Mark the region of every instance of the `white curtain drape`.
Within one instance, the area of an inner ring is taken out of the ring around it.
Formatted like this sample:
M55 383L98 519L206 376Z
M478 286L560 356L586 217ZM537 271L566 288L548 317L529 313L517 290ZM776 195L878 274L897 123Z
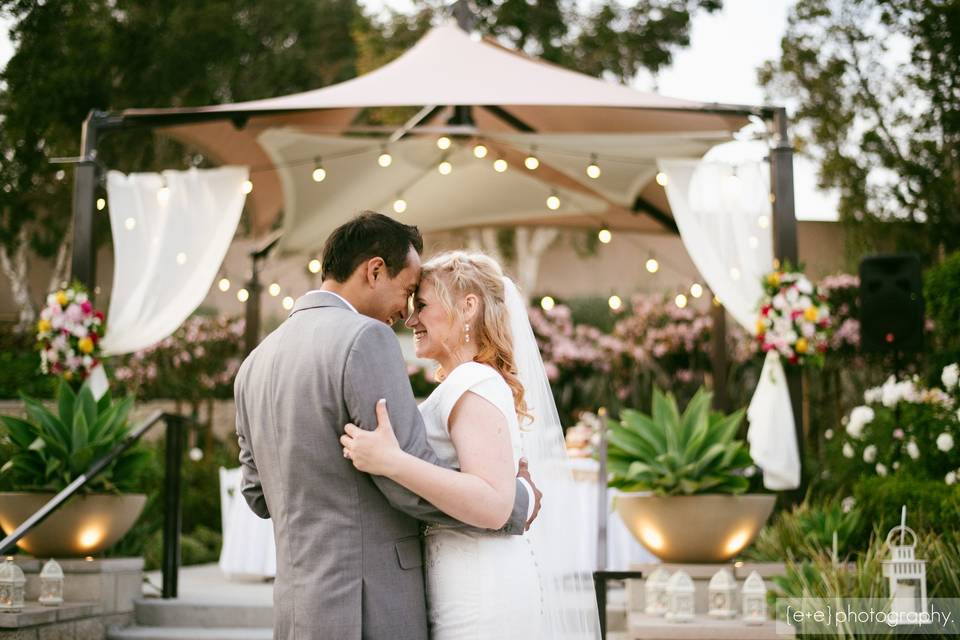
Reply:
M701 275L735 320L753 335L756 331L758 304L763 292L760 280L772 269L773 257L772 247L769 166L764 162L754 161L736 164L701 161L660 159L657 165L666 178L666 193L684 245ZM765 486L773 491L799 487L800 464L789 392L781 361L774 352L766 357L757 388L748 408L750 454L763 472Z
M222 167L206 170L169 171L126 175L115 171L108 172L107 189L115 257L113 286L107 320L107 332L102 341L104 353L110 355L129 353L148 347L171 335L204 299L220 267L235 233L245 201L243 186L248 177L247 167Z

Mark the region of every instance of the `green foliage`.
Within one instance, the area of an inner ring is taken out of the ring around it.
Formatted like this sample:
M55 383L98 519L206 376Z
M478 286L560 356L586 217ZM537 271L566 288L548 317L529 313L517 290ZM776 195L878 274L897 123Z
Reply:
M932 365L937 372L948 363L960 361L960 250L948 256L943 262L927 270L924 276L924 293L927 315L934 323L933 348L929 349L933 360Z
M608 467L611 473L610 485L624 491L651 491L658 495L690 495L708 493L741 494L749 488L749 480L739 473L752 463L743 441L735 439L745 412L741 409L728 416L710 409L712 394L700 388L681 415L673 395L654 390L651 415L630 409L621 410L621 422L609 421Z
M34 397L51 398L55 390L55 381L52 377L42 375L40 371L40 359L35 347L35 337L29 332L15 332L11 325L3 324L0 328L0 399L18 399L20 391Z
M86 471L92 463L105 455L126 438L130 429L128 415L133 403L131 397L115 403L108 392L97 402L86 383L75 393L67 382L60 382L56 400L56 412L48 410L41 402L26 395L22 396L27 416L26 420L11 416L0 416L1 434L10 457L0 468L0 474L7 476L6 483L19 490L59 492ZM85 485L86 492L122 492L131 490L148 454L135 447L124 452Z
M927 531L941 533L960 530L960 486L948 485L942 481L919 479L899 476L865 478L856 484L853 491L857 507L862 514L864 521L874 524L882 530L887 531L899 524L902 504L907 506L908 524L916 531Z
M743 557L748 560L774 562L832 555L834 531L837 535L837 552L840 559L844 558L858 551L864 529L864 521L858 508L851 508L845 512L839 501L832 501L822 504L812 503L809 498L789 511L781 511L772 522L764 527L750 547L744 552Z

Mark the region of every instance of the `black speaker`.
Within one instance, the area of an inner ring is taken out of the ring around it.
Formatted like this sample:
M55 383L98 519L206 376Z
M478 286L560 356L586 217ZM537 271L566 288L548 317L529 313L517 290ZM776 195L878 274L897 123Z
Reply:
M884 254L865 258L860 265L860 302L861 350L868 352L917 352L923 348L924 306L920 261L913 254Z

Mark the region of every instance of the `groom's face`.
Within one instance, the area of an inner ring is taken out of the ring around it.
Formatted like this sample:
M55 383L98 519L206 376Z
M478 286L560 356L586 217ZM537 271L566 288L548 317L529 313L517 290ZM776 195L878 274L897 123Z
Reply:
M415 292L420 279L421 263L419 254L411 247L407 257L407 265L392 279L385 268L375 282L372 305L372 313L366 314L381 320L391 326L397 321L403 321L407 312L409 298Z

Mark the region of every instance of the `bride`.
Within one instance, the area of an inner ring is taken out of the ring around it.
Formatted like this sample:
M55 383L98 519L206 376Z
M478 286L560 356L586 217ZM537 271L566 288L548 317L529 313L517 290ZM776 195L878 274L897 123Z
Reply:
M413 491L449 515L474 528L428 525L425 546L428 608L432 640L488 639L582 639L599 637L599 623L590 573L572 563L571 538L578 520L568 493L572 480L565 465L562 428L520 293L494 260L482 254L457 251L440 254L423 265L421 280L407 324L414 332L417 356L437 361L439 386L420 406L429 442L440 459L458 471L433 465L402 451L393 433L384 400L377 405L378 428L370 432L349 424L341 440L345 454L360 471L387 477ZM514 501L515 478L521 456L527 457L545 495L541 513L524 536L506 536L496 531L508 521Z

